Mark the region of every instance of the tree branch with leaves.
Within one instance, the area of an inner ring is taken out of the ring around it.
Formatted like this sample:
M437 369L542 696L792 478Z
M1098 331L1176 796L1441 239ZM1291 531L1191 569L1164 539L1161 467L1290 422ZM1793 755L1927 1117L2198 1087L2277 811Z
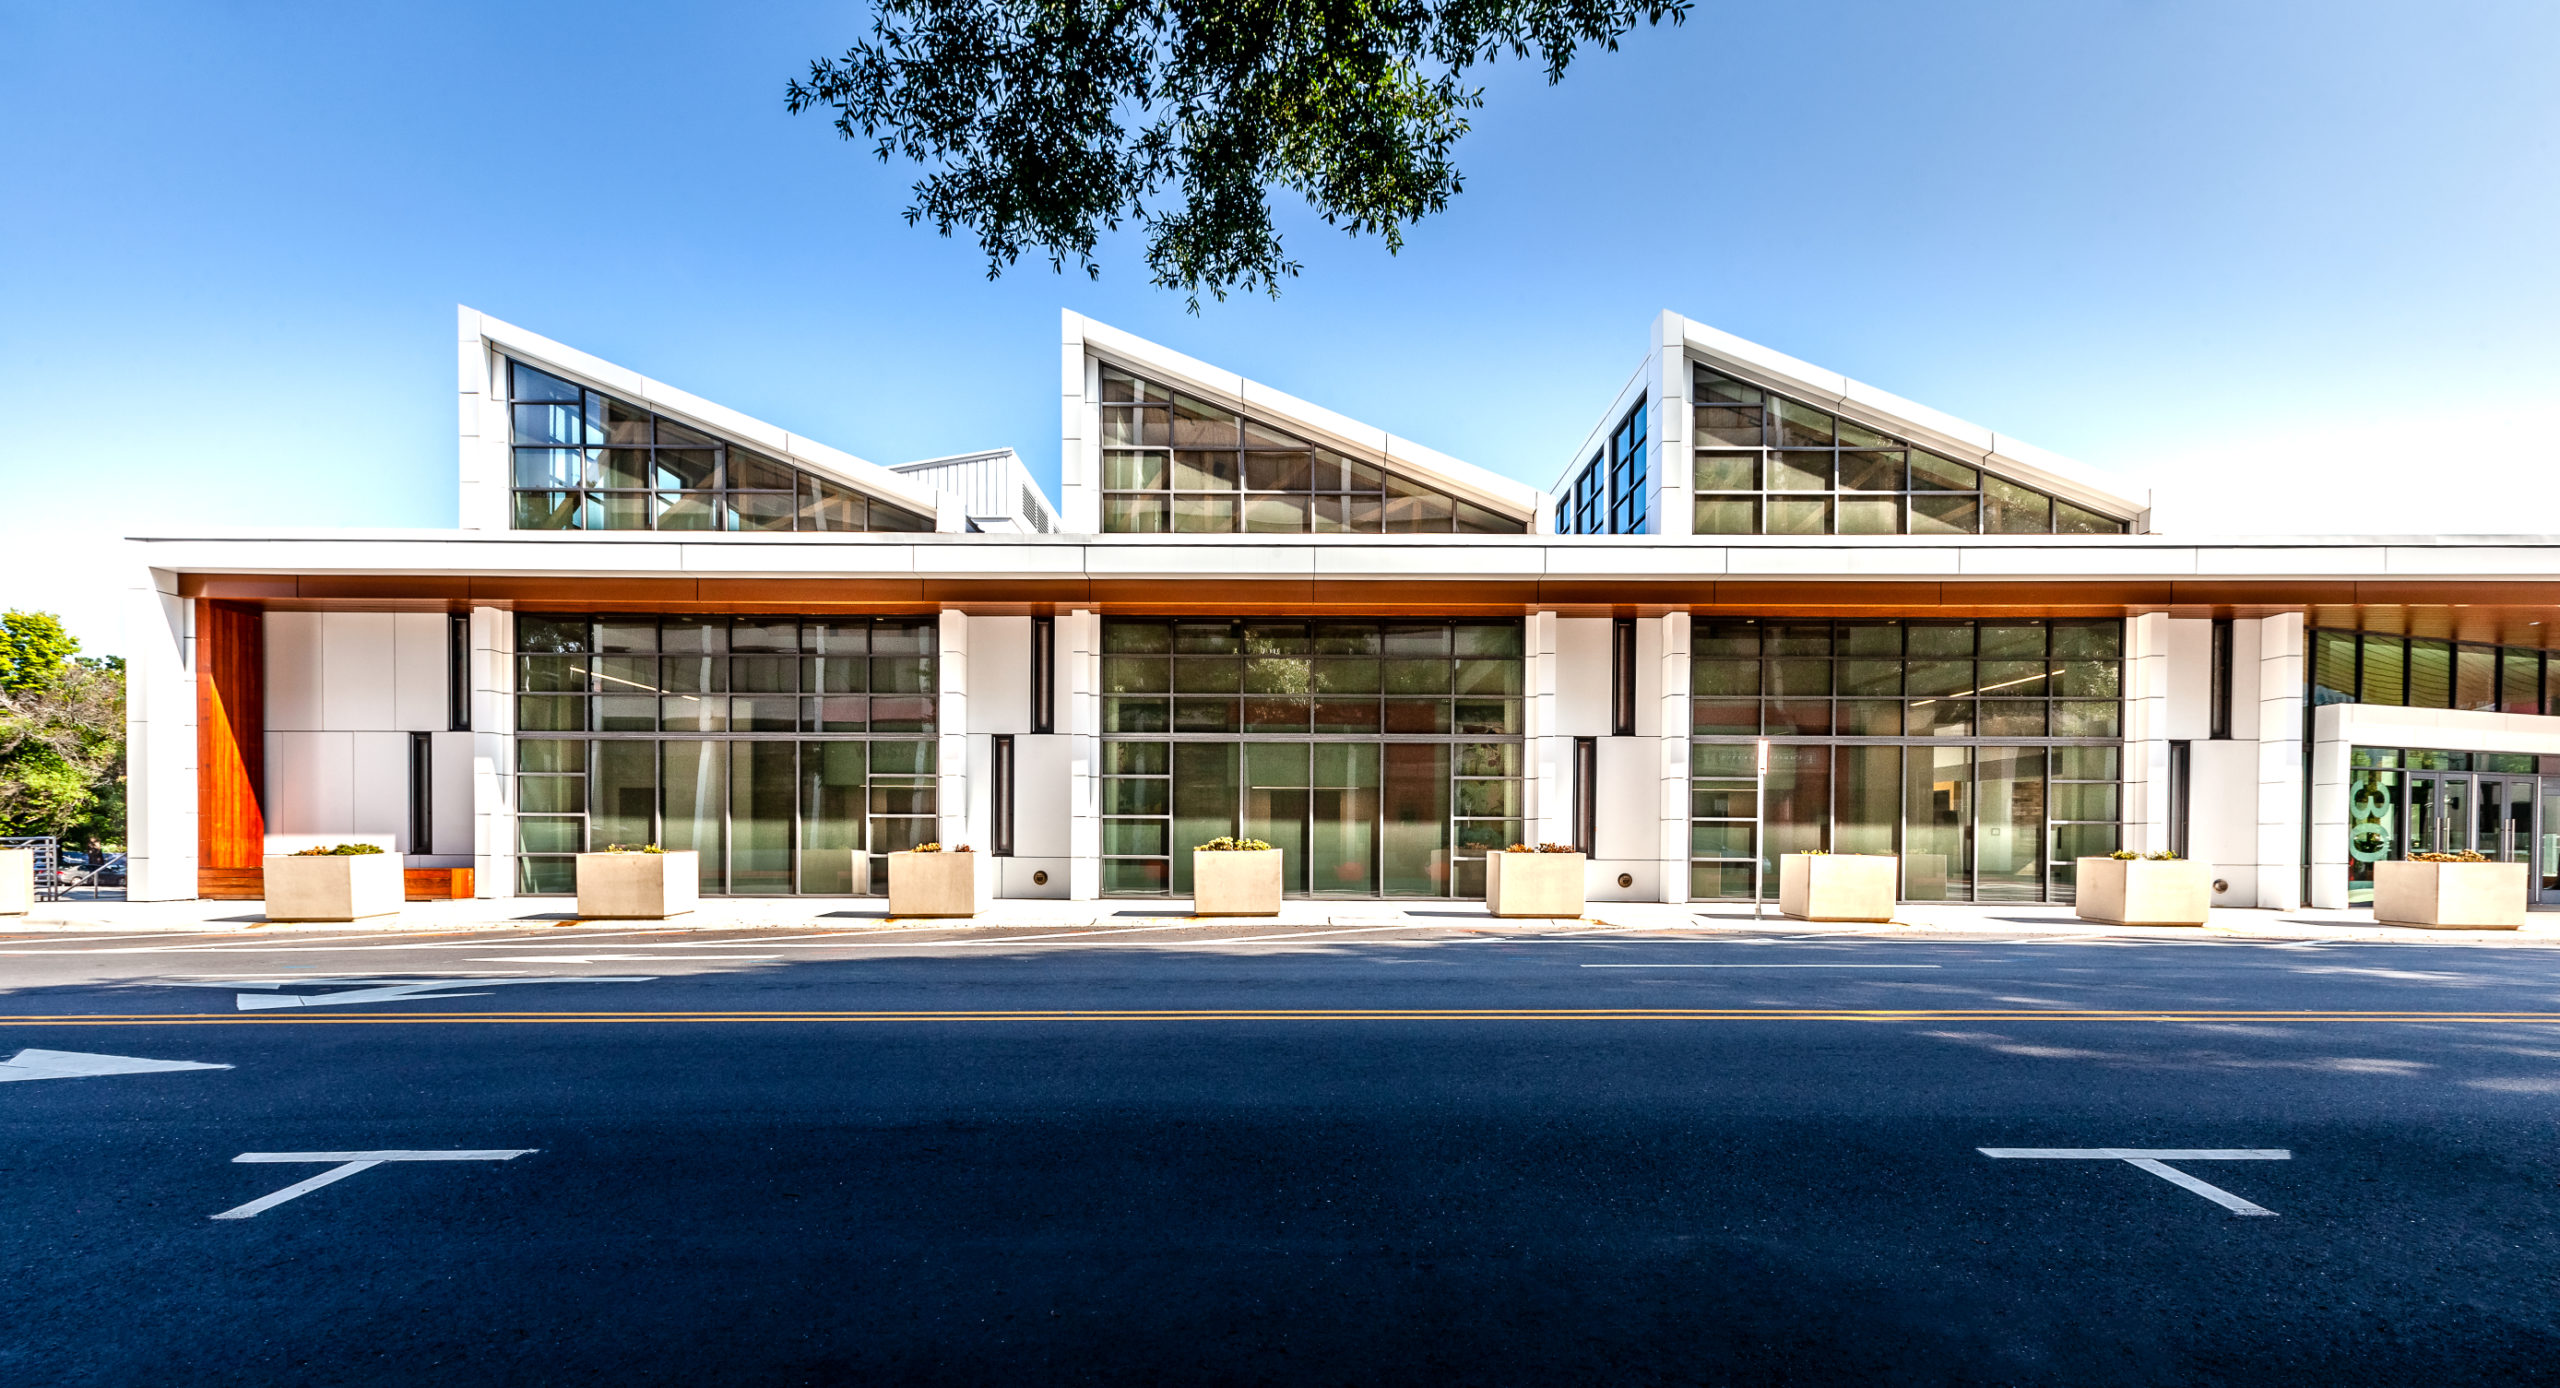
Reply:
M1153 282L1185 293L1194 312L1203 291L1222 299L1231 289L1272 294L1302 267L1284 251L1270 201L1274 189L1295 193L1328 224L1400 250L1407 227L1446 208L1463 184L1452 154L1484 96L1469 74L1504 57L1540 62L1551 85L1587 47L1611 50L1639 23L1682 22L1690 0L1248 0L1233 5L1143 0L879 0L870 36L837 59L818 59L785 93L792 113L831 108L839 135L926 167L906 220L976 236L994 279L1031 251L1099 278L1099 238L1129 221L1144 229Z

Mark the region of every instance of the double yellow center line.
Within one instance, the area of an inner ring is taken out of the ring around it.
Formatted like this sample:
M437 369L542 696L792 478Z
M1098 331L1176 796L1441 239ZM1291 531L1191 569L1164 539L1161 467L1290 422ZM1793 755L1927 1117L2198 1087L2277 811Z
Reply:
M1264 1022L1754 1022L2014 1023L2018 1022L2560 1024L2560 1011L2248 1011L2149 1009L1814 1009L1597 1008L1575 1009L1473 1008L1324 1008L1314 1009L728 1010L642 1011L463 1011L441 1012L41 1014L0 1016L0 1027L433 1025L569 1025L738 1023Z

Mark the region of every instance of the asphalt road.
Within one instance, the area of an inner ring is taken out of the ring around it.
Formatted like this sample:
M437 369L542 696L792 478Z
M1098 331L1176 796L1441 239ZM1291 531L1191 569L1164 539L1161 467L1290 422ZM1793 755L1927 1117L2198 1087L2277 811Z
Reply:
M28 1049L230 1066L0 1083L0 1383L956 1382L2509 1383L2560 1379L2560 951L2163 942L2155 945L1360 934L1181 947L1166 937L715 936L585 929L417 939L0 938L0 1079L70 1062ZM387 1160L241 1218L215 1219L367 1153L522 1152L510 1160ZM2118 1158L1989 1158L1981 1148L2247 1153L2166 1162L2222 1201Z

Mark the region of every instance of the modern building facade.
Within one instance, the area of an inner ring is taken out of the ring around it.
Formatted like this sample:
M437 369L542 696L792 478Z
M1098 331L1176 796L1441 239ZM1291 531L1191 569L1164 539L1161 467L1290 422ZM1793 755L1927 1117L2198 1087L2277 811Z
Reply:
M1634 374L1544 492L1071 313L1061 320L1062 493L1053 506L1009 448L883 468L468 309L460 313L458 529L165 535L133 540L131 896L258 896L262 853L359 838L408 854L414 891L498 897L572 892L576 852L617 843L699 849L706 894L837 896L881 885L842 850L971 844L987 897L1183 897L1192 844L1237 833L1282 846L1290 892L1317 897L1477 898L1486 852L1519 841L1586 848L1595 901L1746 898L1782 851L1897 852L1906 899L2067 901L2075 857L2127 847L2211 859L2224 906L2348 906L2367 895L2373 861L2445 846L2534 861L2539 893L2560 904L2560 663L2545 658L2560 593L2560 539L2439 537L2188 539L2153 532L2150 498L2064 458L1667 313Z

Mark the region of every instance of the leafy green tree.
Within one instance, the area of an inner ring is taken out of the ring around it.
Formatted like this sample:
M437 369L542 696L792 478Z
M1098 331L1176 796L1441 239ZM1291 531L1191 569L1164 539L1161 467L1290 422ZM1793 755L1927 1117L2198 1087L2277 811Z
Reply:
M0 614L0 689L18 690L40 687L51 682L77 651L79 642L64 629L58 617L50 613L10 610Z
M1445 208L1463 184L1451 154L1484 94L1467 80L1479 64L1536 56L1552 85L1587 46L1611 49L1638 23L1681 22L1691 0L877 0L870 37L789 84L785 101L793 113L831 107L838 134L929 167L905 216L947 235L964 226L980 240L992 279L1032 248L1061 270L1070 258L1098 278L1097 238L1129 219L1146 229L1146 259L1158 286L1223 297L1231 289L1272 293L1301 267L1284 254L1268 196L1275 187L1296 193L1329 224L1400 250L1405 227Z
M0 622L0 736L0 835L52 835L93 846L121 846L125 838L125 674L121 658L77 658L77 642L52 614L9 611Z

